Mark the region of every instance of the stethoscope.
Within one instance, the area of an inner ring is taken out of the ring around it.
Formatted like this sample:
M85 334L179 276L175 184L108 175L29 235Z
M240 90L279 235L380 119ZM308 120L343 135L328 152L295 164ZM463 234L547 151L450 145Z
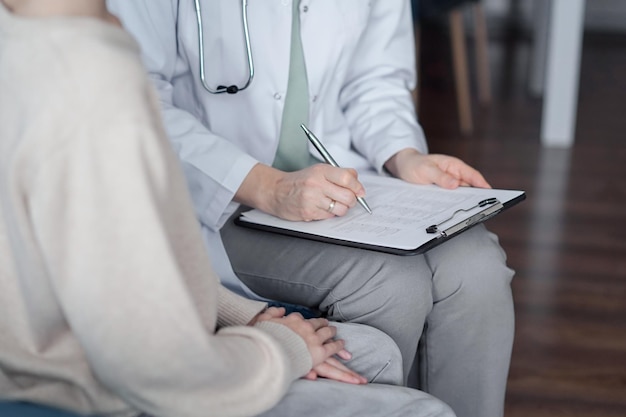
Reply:
M197 20L198 32L199 64L200 72L200 79L203 86L210 94L219 94L223 93L234 94L247 88L251 83L254 76L254 65L251 51L250 42L247 13L247 0L242 0L242 15L243 29L245 40L245 46L247 57L249 73L248 80L243 86L231 85L230 86L218 85L216 89L211 88L206 82L204 60L204 53L203 30L202 17L201 13L200 0L195 0L196 16Z

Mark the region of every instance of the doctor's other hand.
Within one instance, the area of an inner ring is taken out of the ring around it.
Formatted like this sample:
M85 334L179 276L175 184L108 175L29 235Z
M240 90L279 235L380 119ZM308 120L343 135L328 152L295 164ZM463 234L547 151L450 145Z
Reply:
M284 172L262 164L257 164L248 174L235 196L236 201L281 218L294 221L303 221L320 220L343 215L356 204L356 196L365 197L365 191L363 185L359 182L357 173L354 169L333 167L327 164L320 163L298 171L290 172Z
M462 186L470 186L482 188L491 188L490 184L484 178L481 173L456 157L438 154L423 154L414 149L405 149L392 156L385 164L385 168L394 176L409 182L419 184L435 184L443 188L452 189Z

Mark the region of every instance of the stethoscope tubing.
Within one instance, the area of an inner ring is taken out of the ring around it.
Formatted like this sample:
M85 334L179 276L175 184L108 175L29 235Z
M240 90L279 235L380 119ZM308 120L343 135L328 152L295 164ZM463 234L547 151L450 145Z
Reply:
M203 23L200 2L202 0L194 0L195 4L198 33L199 67L201 83L205 90L212 94L220 94L225 93L234 94L247 88L251 83L254 77L254 65L251 47L247 11L248 0L242 0L242 19L248 67L248 80L243 86L231 85L230 86L218 85L216 89L209 86L206 80L205 69L205 61L203 33Z

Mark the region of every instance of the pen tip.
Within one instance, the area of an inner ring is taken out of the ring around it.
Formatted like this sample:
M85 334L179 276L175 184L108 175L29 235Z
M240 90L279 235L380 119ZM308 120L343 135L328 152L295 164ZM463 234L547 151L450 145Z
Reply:
M357 197L357 200L360 204L369 214L373 214L372 210L371 209L363 197Z

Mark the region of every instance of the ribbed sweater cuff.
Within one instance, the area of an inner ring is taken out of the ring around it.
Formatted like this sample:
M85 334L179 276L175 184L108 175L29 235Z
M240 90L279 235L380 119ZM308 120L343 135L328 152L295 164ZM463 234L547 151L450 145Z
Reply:
M218 327L225 327L241 325L247 325L253 318L267 307L267 303L244 298L220 286L218 300L219 305L218 310L219 313L217 323Z
M296 333L287 327L281 324L268 321L263 321L253 326L268 333L277 340L289 358L290 366L294 373L294 379L304 376L312 369L312 359L306 344L304 340Z

